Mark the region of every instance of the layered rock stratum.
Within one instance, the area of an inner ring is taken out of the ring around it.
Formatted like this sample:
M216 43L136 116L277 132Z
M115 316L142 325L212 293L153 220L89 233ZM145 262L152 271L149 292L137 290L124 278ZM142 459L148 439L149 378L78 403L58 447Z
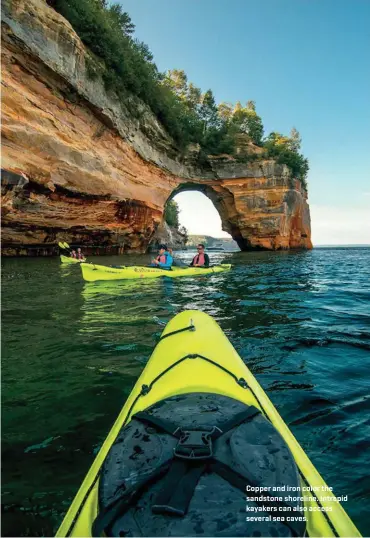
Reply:
M210 197L220 214L224 230L230 233L242 250L261 248L268 249L311 248L310 216L307 195L300 182L292 178L286 166L260 158L246 163L228 156L210 157L207 166L199 167L191 153L181 156L174 143L147 106L132 95L123 103L112 93L107 92L99 75L93 79L88 74L89 53L69 23L42 0L4 0L2 14L2 246L4 255L51 254L58 241L87 246L102 246L107 249L116 248L121 252L145 252L163 218L164 206L168 200L183 190L198 190ZM261 151L247 143L250 152L255 154Z

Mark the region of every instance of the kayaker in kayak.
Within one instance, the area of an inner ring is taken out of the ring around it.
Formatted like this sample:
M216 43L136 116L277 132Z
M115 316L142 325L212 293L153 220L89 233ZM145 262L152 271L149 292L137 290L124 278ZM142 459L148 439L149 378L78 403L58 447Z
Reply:
M172 266L177 267L188 267L188 265L181 260L177 259L175 259L173 254L173 250L172 248L168 248L168 252L169 252L173 259L173 261Z
M80 260L85 260L85 258L81 250L81 248L78 248L77 251L77 259Z
M168 250L167 245L161 244L159 247L158 256L152 260L151 264L149 265L152 267L157 267L161 269L170 270L173 263L173 259L169 251Z
M77 255L75 250L72 250L70 256L71 258L76 259L77 259Z
M198 254L194 257L190 265L190 266L197 267L201 267L208 268L210 264L210 260L208 254L205 253L205 248L204 244L198 244L197 247Z

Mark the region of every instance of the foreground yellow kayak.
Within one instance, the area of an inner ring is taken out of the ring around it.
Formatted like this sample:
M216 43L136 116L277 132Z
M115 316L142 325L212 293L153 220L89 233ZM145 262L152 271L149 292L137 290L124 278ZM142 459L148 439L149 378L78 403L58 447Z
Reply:
M222 264L208 268L190 267L172 267L171 271L150 267L141 266L115 267L110 267L88 263L81 266L83 276L84 280L89 282L103 280L116 280L167 277L174 278L178 277L195 276L224 272L231 269L231 264Z
M61 262L67 264L85 263L87 261L85 260L79 260L75 258L68 257L63 255L60 255Z
M361 535L294 437L259 384L215 321L210 316L198 311L185 311L173 318L167 325L152 355L100 450L60 527L56 536L264 536L348 537Z

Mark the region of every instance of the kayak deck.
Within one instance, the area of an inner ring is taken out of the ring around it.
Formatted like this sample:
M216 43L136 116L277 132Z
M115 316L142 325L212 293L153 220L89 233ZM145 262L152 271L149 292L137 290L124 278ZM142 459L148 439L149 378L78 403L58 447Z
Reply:
M85 260L79 260L75 258L68 257L64 255L60 255L60 259L62 263L69 264L75 264L84 263L87 261Z
M231 269L231 264L222 264L208 268L194 267L174 267L170 270L166 270L153 267L138 266L118 267L110 267L90 263L81 265L82 273L84 280L90 282L102 280L117 280L132 279L151 278L166 277L173 278L191 276L197 276L209 274L225 272Z
M174 317L167 325L158 344L126 402L100 450L64 519L56 536L91 536L91 526L98 513L98 500L99 472L108 453L123 425L128 423L132 415L151 406L159 400L186 393L203 392L218 394L230 397L260 409L275 427L288 445L300 472L302 487L317 488L314 493L310 491L303 492L304 495L316 495L321 506L315 500L305 501L308 535L313 537L346 536L361 536L356 528L338 501L324 499L329 496L334 496L327 487L324 481L292 434L263 390L216 322L208 315L199 311L185 311Z

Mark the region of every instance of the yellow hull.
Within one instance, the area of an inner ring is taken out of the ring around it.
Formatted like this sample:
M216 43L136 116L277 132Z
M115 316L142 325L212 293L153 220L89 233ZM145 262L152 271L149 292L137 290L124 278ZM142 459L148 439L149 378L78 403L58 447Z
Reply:
M87 261L85 260L80 260L62 255L60 255L61 262L67 264L73 264L84 263Z
M97 265L91 263L81 266L84 280L90 282L102 280L117 280L134 279L151 278L166 277L173 278L191 276L196 276L224 272L231 269L231 264L223 264L208 268L186 267L188 268L177 267L173 267L171 271L160 269L153 267L138 266L122 267L120 268Z
M167 325L162 335L193 325L196 330L181 332L159 342L100 450L61 525L57 533L58 537L72 536L91 537L91 527L98 511L99 471L107 455L123 424L128 422L131 416L137 412L145 409L160 400L176 395L195 392L206 392L224 395L262 409L288 445L294 457L302 477L301 482L302 487L318 488L313 493L305 491L297 495L317 496L325 513L320 509L316 501L305 501L308 537L357 537L361 535L337 500L324 500L329 496L334 497L319 474L282 419L268 397L215 321L208 315L199 311L185 311L173 318ZM220 368L199 358L187 359L173 366L180 359L189 354L203 355L234 374L238 378L245 378L250 389L243 388L228 374ZM139 396L143 385L150 386L154 379L171 366L173 367L156 381L152 389L147 394Z

